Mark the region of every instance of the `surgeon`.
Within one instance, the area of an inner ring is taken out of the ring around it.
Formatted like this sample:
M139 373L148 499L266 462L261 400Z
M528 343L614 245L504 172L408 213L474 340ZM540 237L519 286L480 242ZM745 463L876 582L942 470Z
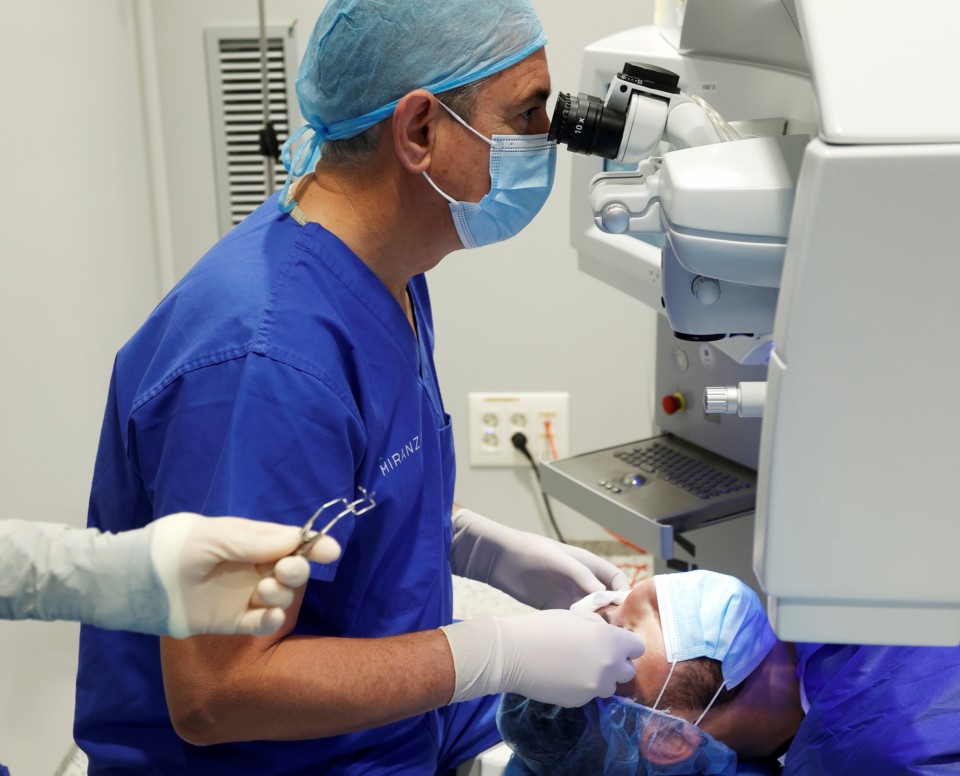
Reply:
M960 648L793 644L776 640L756 593L734 577L703 570L658 576L642 583L628 595L597 592L572 607L600 613L611 622L643 634L648 648L637 662L637 678L618 689L617 697L596 700L577 710L564 709L507 695L500 710L500 728L516 754L507 773L605 773L626 774L782 772L806 776L859 774L960 773ZM674 719L666 721L652 710L665 710Z
M167 512L267 515L296 526L329 498L355 499L361 488L376 495L376 509L341 520L331 532L344 550L336 563L315 566L278 633L267 637L203 636L178 641L83 628L74 735L90 761L90 773L294 774L444 774L496 741L497 693L509 691L568 707L610 694L633 677L644 641L591 612L573 613L567 608L588 593L627 586L622 572L592 554L508 527L454 504L454 445L433 362L434 331L425 273L452 252L509 239L537 214L552 186L557 148L546 139L550 85L541 25L527 0L331 0L316 22L297 78L297 93L307 126L284 146L289 184L206 253L116 356L91 497L90 525L110 531L143 526ZM452 574L484 581L545 612L452 623Z
M54 524L13 520L0 520L0 619L73 620L108 628L181 638L202 633L260 635L274 632L284 623L284 611L294 601L294 590L306 583L310 560L326 564L338 558L340 549L333 537L323 536L313 543L306 558L295 553L301 542L300 532L293 527L230 517L207 519L195 514L183 513L162 518L144 528L115 535Z

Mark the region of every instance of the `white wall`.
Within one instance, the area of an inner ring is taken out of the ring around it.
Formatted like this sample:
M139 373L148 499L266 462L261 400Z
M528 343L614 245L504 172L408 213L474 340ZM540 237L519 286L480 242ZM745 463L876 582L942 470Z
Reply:
M0 391L0 516L84 525L91 474L114 352L157 300L158 291L135 42L133 4L119 0L77 3L72 0L50 0L7 7L0 37L0 98L4 102L0 162L4 183L0 190L0 327L4 337ZM51 774L71 743L77 625L3 622L0 626L0 759L15 774Z
M0 34L0 94L5 105L0 160L6 184L0 192L0 328L6 335L0 387L0 515L82 525L112 357L175 276L183 273L217 238L209 116L204 73L202 30L205 26L257 23L256 0L98 0L20 3ZM502 245L452 255L431 274L438 339L437 359L445 400L454 418L460 469L457 498L478 510L525 529L546 530L529 470L469 469L464 418L469 390L561 390L571 392L571 450L581 452L646 436L650 430L654 314L622 294L580 273L568 239L570 159L561 151L555 193L537 220L519 238ZM70 743L77 628L72 624L0 623L0 759L16 776L52 773ZM594 39L653 19L653 0L596 0L588 6L563 0L533 0L551 40L547 50L556 91L578 91L581 48ZM268 23L285 24L298 19L297 43L302 50L321 3L317 0L268 0ZM571 538L602 538L606 535L591 522L557 506L561 526ZM155 52L156 60L138 63L138 51ZM139 40L137 10L149 36ZM159 124L150 122L152 108L159 108ZM150 159L163 164L150 176ZM160 144L147 148L148 131ZM158 270L169 255L173 267Z

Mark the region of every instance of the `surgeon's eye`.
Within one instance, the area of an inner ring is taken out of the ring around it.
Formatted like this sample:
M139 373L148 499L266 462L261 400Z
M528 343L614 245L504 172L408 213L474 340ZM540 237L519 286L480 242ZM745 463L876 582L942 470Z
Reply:
M532 108L524 111L520 114L521 118L525 121L529 122L530 118L531 118L532 114L536 109Z

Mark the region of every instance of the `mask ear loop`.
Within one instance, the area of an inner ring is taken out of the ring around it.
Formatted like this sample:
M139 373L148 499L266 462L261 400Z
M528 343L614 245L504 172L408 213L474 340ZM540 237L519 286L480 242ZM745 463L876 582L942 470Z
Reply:
M699 725L702 720L713 705L717 699L720 693L725 687L725 681L720 684L718 689L709 704L698 718L694 724L695 727Z
M470 125L454 111L438 99L438 103L449 113L451 117L467 129L492 147L496 145L495 142L487 138ZM438 187L425 170L422 174L435 191L443 197L450 203L456 205L458 201L451 197Z
M426 171L421 171L423 176L432 187L433 189L450 203L453 204L457 204L457 201L455 200L440 189L427 173Z
M676 661L671 664L671 668L664 684L653 706L653 710L657 710L660 702L665 691L667 687L675 669L678 661Z
M492 147L496 145L495 141L488 138L475 129L454 111L438 99L438 103L458 122L482 140Z

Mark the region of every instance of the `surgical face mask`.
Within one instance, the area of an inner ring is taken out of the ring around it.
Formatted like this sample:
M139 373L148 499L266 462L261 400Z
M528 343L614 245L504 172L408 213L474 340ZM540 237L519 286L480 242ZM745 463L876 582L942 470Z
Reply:
M462 243L466 248L474 248L506 240L520 232L539 212L550 193L555 176L557 144L548 140L546 134L528 135L493 135L492 139L485 137L449 108L440 102L453 118L490 145L489 167L492 189L477 203L464 202L455 200L440 189L425 171L423 175L433 188L450 203L451 214Z
M777 641L757 594L737 578L705 570L688 572L658 575L654 577L667 662L673 663L699 657L708 657L721 662L725 686L730 690L744 680L762 661Z

